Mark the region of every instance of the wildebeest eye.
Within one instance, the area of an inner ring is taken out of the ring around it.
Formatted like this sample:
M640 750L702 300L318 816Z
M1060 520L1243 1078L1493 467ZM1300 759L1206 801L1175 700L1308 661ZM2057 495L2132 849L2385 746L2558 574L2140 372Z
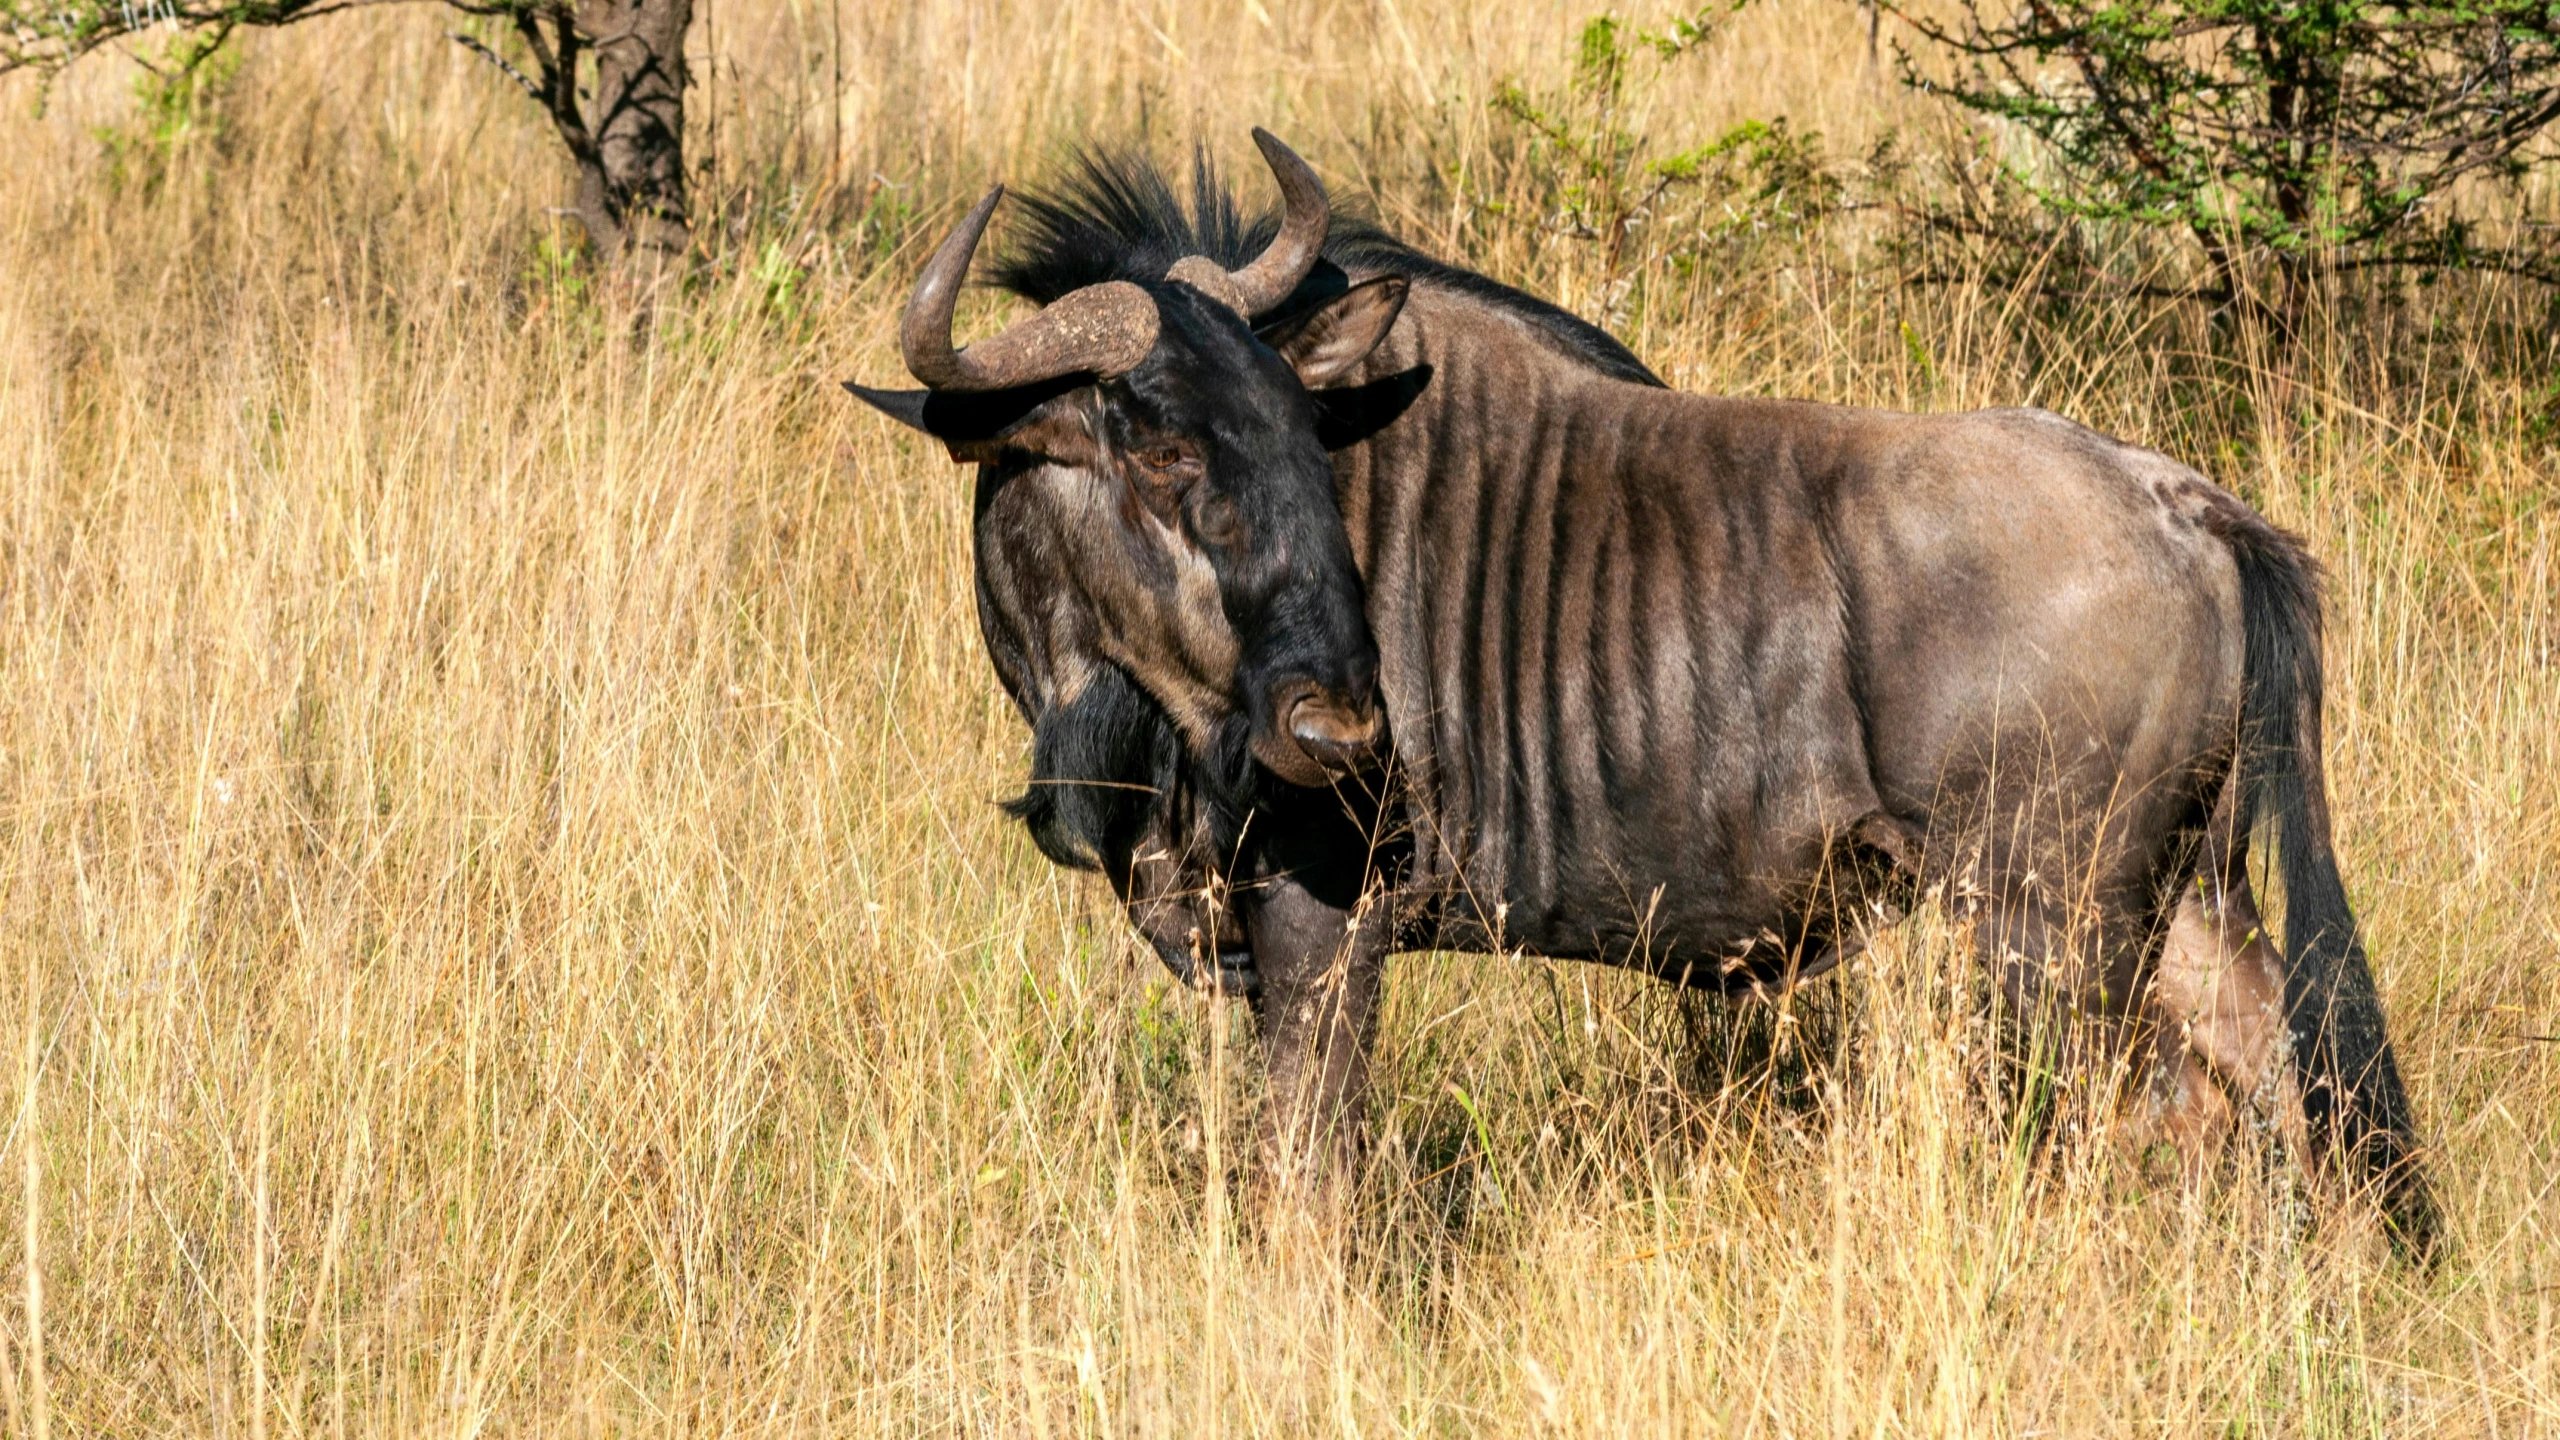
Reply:
M1160 446L1141 451L1138 456L1141 465L1148 470L1162 474L1178 469L1187 457L1180 448L1172 446Z

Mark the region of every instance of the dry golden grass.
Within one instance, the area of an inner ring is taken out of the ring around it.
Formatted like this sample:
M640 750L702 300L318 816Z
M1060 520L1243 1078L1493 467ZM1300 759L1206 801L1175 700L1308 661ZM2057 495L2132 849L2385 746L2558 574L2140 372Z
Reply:
M2335 568L2331 746L2340 836L2452 1218L2453 1258L2432 1278L2392 1265L2366 1225L2306 1206L2282 1161L2237 1160L2199 1188L2142 1183L2085 1096L2041 1142L2015 1133L1961 951L1928 917L1784 1007L1689 1005L1614 972L1516 959L1398 959L1378 1067L1377 1159L1342 1223L1255 1224L1228 1200L1256 1085L1246 1018L1169 987L1091 880L1050 870L988 802L1019 783L1025 739L977 647L962 477L816 378L896 373L887 336L922 234L987 177L1036 178L1066 142L1099 135L1242 154L1246 125L1269 123L1416 240L1582 305L1589 251L1475 209L1508 152L1483 102L1501 75L1557 76L1581 4L1278 0L704 6L700 153L717 157L704 268L644 332L537 258L563 169L527 105L451 44L437 9L365 13L254 41L204 134L118 181L93 127L131 124L126 70L102 60L52 94L0 93L0 1016L7 1034L1 1402L19 1434L883 1433L2560 1434L2560 820L2560 513L2518 346L2547 319L2531 292L2452 289L2322 337L2281 380L2205 364L2195 316L2134 306L2067 323L1977 287L1899 290L1834 253L1661 284L1624 329L1680 384L1921 407L2040 402L2195 460L2310 537ZM1644 98L1640 123L1668 136L1783 112L1843 150L1926 114L1871 76L1854 8L1774 0Z

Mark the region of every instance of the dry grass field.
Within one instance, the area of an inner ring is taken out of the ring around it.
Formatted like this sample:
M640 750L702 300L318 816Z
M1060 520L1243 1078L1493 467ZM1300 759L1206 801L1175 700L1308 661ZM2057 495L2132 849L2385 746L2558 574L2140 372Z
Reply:
M2353 306L2278 364L2235 361L2193 308L2095 297L2067 314L1981 284L1900 285L1853 222L1610 287L1594 250L1523 215L1518 137L1486 103L1505 77L1558 86L1590 0L700 0L695 36L703 261L645 326L559 254L566 166L523 98L449 40L441 8L366 10L268 36L154 138L120 59L0 91L0 1247L0 1402L15 1433L50 1436L768 1434L2560 1435L2560 462L2549 433L2550 297L2473 281ZM970 600L965 476L825 383L898 375L890 328L928 238L989 178L1040 179L1079 138L1210 147L1260 196L1244 132L1259 122L1412 240L1604 318L1679 385L1918 408L2035 402L2180 455L2307 535L2332 567L2331 764L2341 844L2449 1210L2451 1258L2421 1275L2274 1156L2238 1155L2198 1186L2145 1178L2085 1089L2034 1129L2003 1101L1981 987L1944 924L1924 914L1854 968L1778 1004L1691 1004L1615 972L1515 958L1409 956L1391 966L1369 1169L1337 1214L1269 1218L1244 1201L1258 1075L1247 1016L1171 986L1092 878L1053 871L991 803L1019 786L1028 741L981 654ZM1782 114L1848 165L1890 126L1921 148L1942 122L1869 65L1863 14L1834 0L1765 0L1632 99L1626 123L1667 145Z

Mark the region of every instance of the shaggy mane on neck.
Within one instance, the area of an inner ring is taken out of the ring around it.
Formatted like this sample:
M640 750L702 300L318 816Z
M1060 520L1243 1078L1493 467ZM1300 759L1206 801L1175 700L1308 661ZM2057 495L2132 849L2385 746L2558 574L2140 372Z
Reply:
M1202 255L1235 269L1263 251L1279 228L1275 209L1246 214L1204 151L1194 150L1188 201L1151 157L1128 151L1085 150L1075 154L1062 181L1023 193L1007 247L988 273L993 284L1044 305L1082 287L1113 280L1156 282L1184 255ZM1662 381L1616 338L1569 312L1474 272L1425 255L1363 217L1343 214L1337 206L1319 265L1288 299L1255 321L1268 321L1340 292L1348 273L1391 273L1478 300L1526 321L1566 354L1613 378L1659 387Z

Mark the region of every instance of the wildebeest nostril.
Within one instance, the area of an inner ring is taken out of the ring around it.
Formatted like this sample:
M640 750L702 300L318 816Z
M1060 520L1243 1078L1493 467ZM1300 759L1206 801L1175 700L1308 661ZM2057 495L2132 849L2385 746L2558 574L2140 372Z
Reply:
M1321 690L1299 696L1288 710L1290 734L1303 745L1347 757L1367 749L1376 740L1380 722L1375 706L1354 706Z

